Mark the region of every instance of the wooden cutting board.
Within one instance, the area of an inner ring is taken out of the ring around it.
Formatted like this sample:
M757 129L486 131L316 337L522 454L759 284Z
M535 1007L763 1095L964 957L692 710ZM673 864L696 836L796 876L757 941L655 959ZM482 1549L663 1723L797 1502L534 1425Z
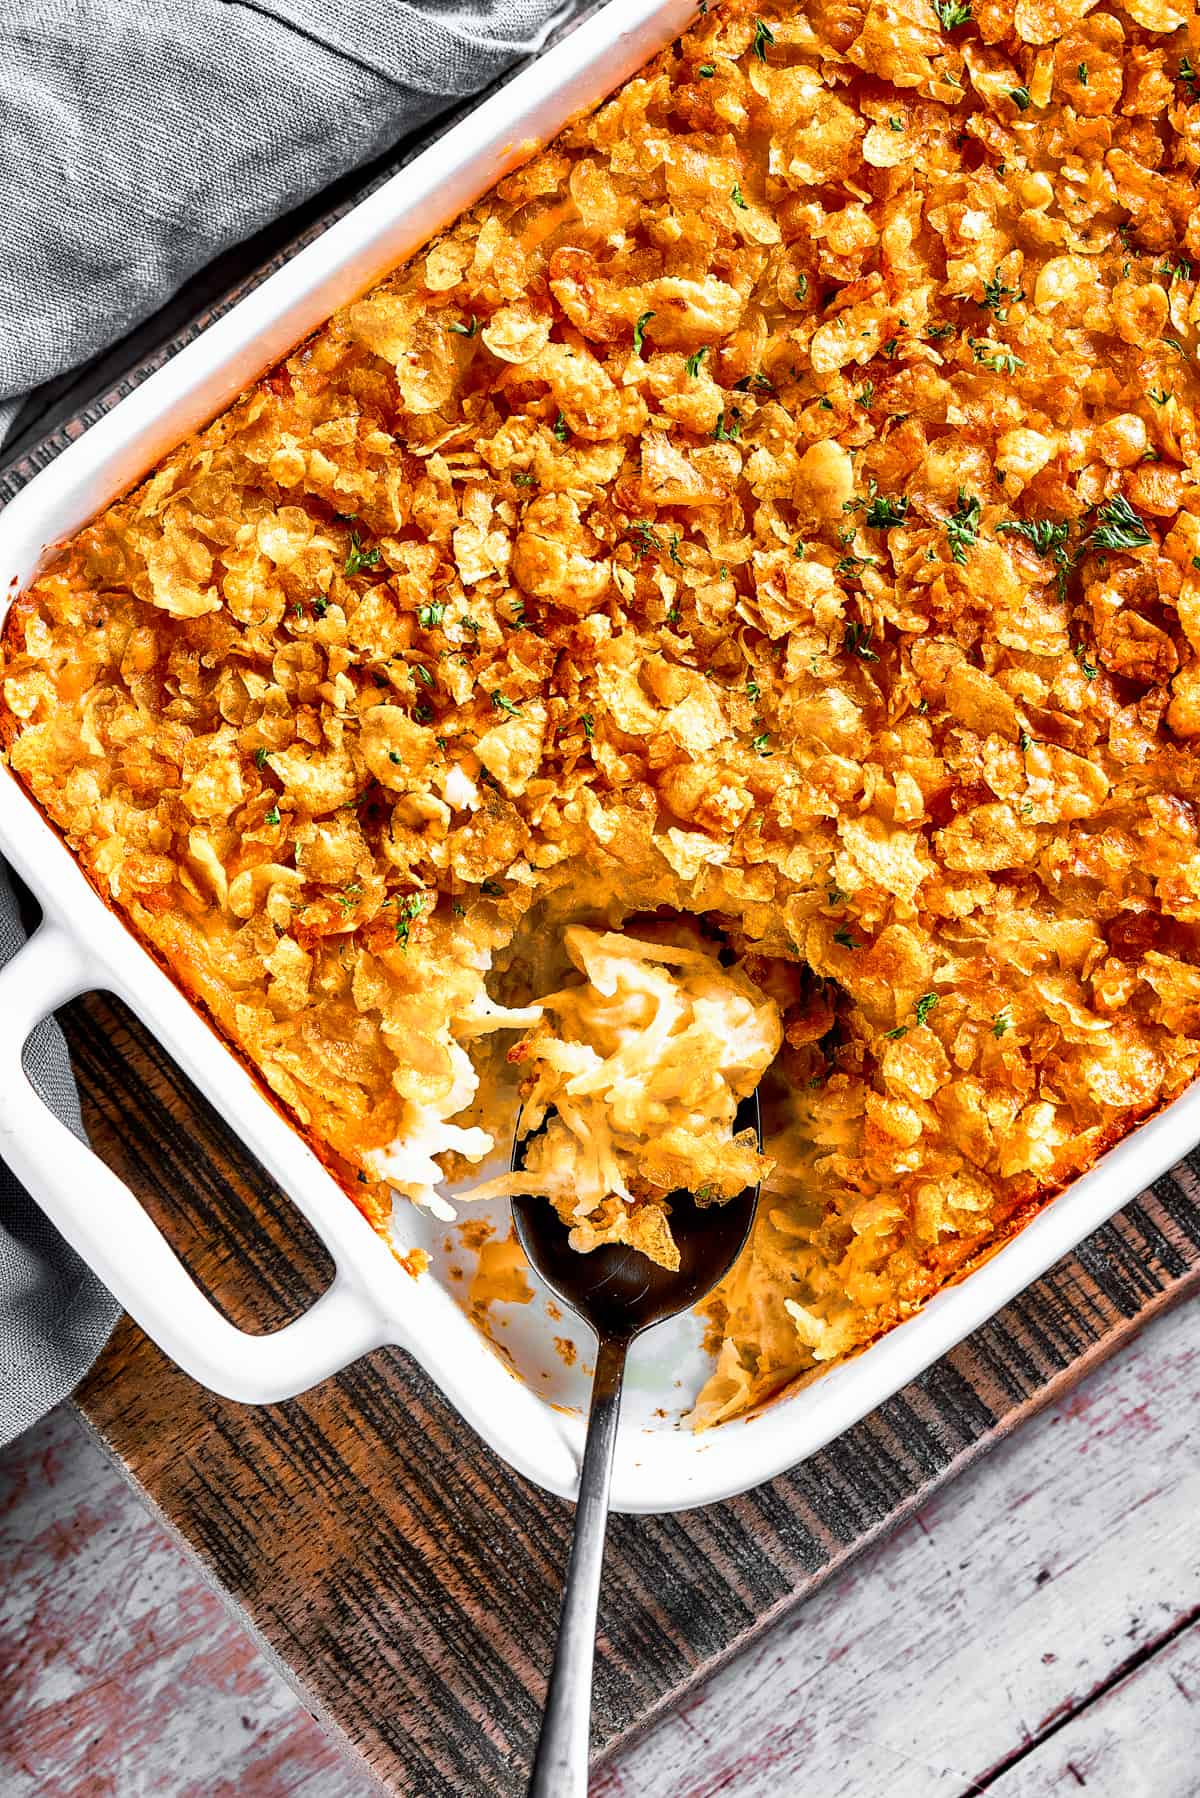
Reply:
M267 1647L312 1710L364 1755L388 1787L406 1798L485 1798L522 1792L548 1667L571 1509L533 1489L484 1448L418 1368L397 1351L383 1349L299 1401L253 1411L212 1397L181 1374L126 1319L78 1396L85 1418ZM1178 1167L943 1362L806 1465L734 1501L673 1518L613 1520L606 1567L596 1685L595 1744L600 1755L637 1731L854 1554L1124 1342L1147 1320L1200 1286L1200 1159ZM135 1189L220 1306L243 1327L278 1328L319 1292L331 1269L307 1226L153 1041L119 1005L96 994L71 1005L65 1018L93 1142ZM261 241L222 269L233 291L165 342L144 333L142 360L110 386L113 357L75 387L77 408L0 473L0 506L122 395L270 268ZM313 213L300 241L315 235L363 191L345 183L335 206Z
M282 1406L247 1409L212 1397L178 1371L126 1319L78 1397L86 1418L280 1661L310 1708L347 1737L394 1792L426 1798L474 1798L521 1793L548 1670L571 1508L531 1487L479 1442L422 1372L399 1351L381 1350L314 1392ZM606 1566L596 1684L595 1741L599 1754L634 1733L861 1548L1121 1344L1150 1317L1200 1286L1200 1179L1191 1163L1176 1169L953 1354L808 1464L734 1501L670 1518L614 1518ZM96 994L74 1004L65 1018L93 1142L134 1187L220 1306L242 1327L277 1328L314 1297L331 1271L310 1230L157 1045L116 1003Z

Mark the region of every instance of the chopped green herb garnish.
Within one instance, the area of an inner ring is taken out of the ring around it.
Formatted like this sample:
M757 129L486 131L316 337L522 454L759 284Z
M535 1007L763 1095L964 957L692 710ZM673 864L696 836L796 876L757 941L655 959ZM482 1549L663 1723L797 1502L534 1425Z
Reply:
M907 1026L899 1026L884 1033L886 1040L897 1040L903 1038L907 1033Z
M493 705L498 709L510 715L516 715L520 713L521 709L520 705L512 701L498 691L493 691L491 697Z
M1081 643L1074 646L1073 653L1088 682L1094 680L1098 672L1096 664L1089 660L1085 646Z
M746 695L752 701L757 701L760 696L761 691L758 681L751 679L746 682Z
M990 280L984 283L984 297L980 303L994 315L998 322L1004 322L1007 317L1009 305L1025 299L1024 289L1007 287L998 272Z
M762 370L760 370L753 375L743 376L732 384L732 390L743 393L748 392L752 389L772 391L772 383Z
M801 272L794 287L794 296L799 304L803 304L808 295L809 285L807 274Z
M264 817L264 823L268 825L275 826L279 825L281 820L278 805L274 804Z
M1077 73L1080 84L1086 88L1089 84L1089 74L1087 62L1080 62L1078 66Z
M842 925L834 934L834 941L847 948L853 950L861 946L853 937L849 929Z
M1024 86L1008 89L1008 96L1021 112L1027 110L1031 103L1031 97L1029 89Z
M469 323L465 324L460 321L452 322L448 327L451 333L461 335L468 338L472 338L477 334L479 327L479 320L473 313L470 317Z
M899 116L895 115L889 115L888 122L889 129L898 134L904 130L903 122Z
M648 521L642 520L631 525L629 533L633 541L634 552L639 560L651 551L661 551L662 545L652 526Z
M1123 495L1118 495L1099 508L1100 524L1094 529L1088 541L1090 548L1116 550L1146 547L1151 544L1152 538Z
M559 442L565 443L569 440L571 433L564 416L560 409L552 429L553 434Z
M845 514L865 510L869 502L874 501L879 491L877 482L872 476L868 481L867 496L865 500L859 495L843 502L842 510ZM843 532L839 530L839 538ZM857 453L852 450L851 455Z
M929 992L919 997L914 1008L915 1021L918 1026L924 1025L930 1013L938 1003L938 993Z
M430 603L419 606L417 612L417 620L421 629L429 630L440 626L445 615L446 607L444 603Z
M395 942L404 949L408 947L412 925L424 912L427 895L423 893L415 893L396 900Z
M940 341L954 334L955 327L952 323L945 323L929 328L926 332L926 336L929 341Z
M995 1014L992 1027L992 1035L998 1039L1003 1037L1013 1026L1010 1006L1005 1006Z
M946 520L946 531L952 560L959 565L965 565L967 558L967 551L977 543L981 512L981 503L978 497L968 495L960 488L955 512Z
M414 674L419 681L426 686L430 686L434 684L434 676L427 668L417 663L413 668Z
M877 565L876 559L871 557L861 557L854 555L846 555L840 559L834 571L847 577L854 578L864 568Z
M536 485L536 478L531 472L515 472L512 477L514 484L523 487L531 487Z
M871 528L888 530L903 523L908 513L910 502L906 495L894 499L880 494L871 499L866 508L864 516L864 524Z
M770 741L769 733L762 732L752 738L752 746L760 757L769 758L773 753L768 746Z
M254 754L254 759L256 767L260 770L265 768L267 760L268 752L265 747L259 747Z
M586 739L590 741L594 738L594 717L590 714L583 714L580 721L582 725Z
M704 79L711 79L715 74L715 67L711 64L705 64L699 66L697 73Z
M740 188L740 184L735 182L730 195L731 200L734 206L744 210L748 209L747 203L743 196Z
M993 372L1011 375L1015 373L1017 368L1026 366L1024 360L1010 350L1000 349L986 340L969 339L974 361Z
M640 356L643 348L646 327L656 314L653 310L648 310L640 315L635 324L633 336L633 345L634 353Z
M933 10L944 29L953 30L971 21L972 15L971 0L932 0Z
M761 18L756 18L755 25L755 34L752 48L754 54L761 61L766 62L766 46L775 44L775 37L771 30Z
M875 394L875 385L873 381L867 381L856 396L856 403L865 410L870 410Z
M480 885L480 891L489 896L495 897L503 895L503 888L501 884L491 880L485 880Z
M1178 79L1189 91L1190 98L1194 100L1196 96L1197 73L1192 64L1188 55L1184 55L1181 59L1178 72Z
M689 376L694 378L698 375L701 363L707 352L707 346L698 349L689 356L686 361L686 371Z
M351 532L351 548L345 560L344 570L347 576L353 576L365 569L373 569L378 567L381 557L381 552L375 545L368 549L363 549L358 532Z
M323 596L317 596L312 598L311 603L314 614L320 619L324 618L328 610L329 602L327 598Z
M859 621L851 621L845 626L843 642L843 648L865 662L875 662L879 660L879 656L872 646L874 627L864 627ZM859 558L849 558L854 561Z
M741 437L741 414L738 408L732 407L721 412L712 434L714 441L735 441Z
M1016 520L1003 522L997 525L997 532L1018 535L1026 539L1038 553L1044 556L1051 554L1065 545L1070 528L1068 521L1043 518L1032 520Z
M1170 392L1164 388L1150 388L1147 395L1155 405L1161 407L1166 405L1172 396Z

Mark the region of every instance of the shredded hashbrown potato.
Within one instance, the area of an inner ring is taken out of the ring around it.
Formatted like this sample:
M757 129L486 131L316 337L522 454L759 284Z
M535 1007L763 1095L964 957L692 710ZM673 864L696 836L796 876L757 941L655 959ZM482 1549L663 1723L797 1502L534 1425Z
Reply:
M548 1197L570 1231L569 1244L582 1253L605 1243L627 1243L668 1269L678 1269L681 1257L669 1223L672 1193L691 1192L701 1205L722 1203L761 1183L774 1165L759 1152L754 1128L737 1128L738 1103L753 1093L780 1050L782 1035L779 1007L739 967L725 968L711 948L570 925L562 946L581 978L537 1000L542 1017L507 1053L525 1074L519 1134L529 1140L521 1169L484 1183L464 1196L474 1199L523 1195Z
M720 8L294 355L74 539L11 610L1 663L8 758L92 878L246 1056L381 1229L396 1189L431 1205L448 1156L480 1160L490 1133L464 1121L489 1035L535 1022L534 947L573 919L611 928L657 908L706 915L782 1014L771 1177L752 1243L710 1307L718 1368L699 1399L698 1422L730 1416L893 1326L1195 1075L1200 1034L1200 460L1196 407L1200 27L1180 0L839 0L755 14L736 0Z

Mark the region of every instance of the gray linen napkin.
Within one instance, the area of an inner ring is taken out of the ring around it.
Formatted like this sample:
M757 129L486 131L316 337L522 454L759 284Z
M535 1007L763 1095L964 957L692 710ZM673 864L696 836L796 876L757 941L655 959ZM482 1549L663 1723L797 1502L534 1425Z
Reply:
M538 47L571 0L255 0L253 5L226 0L0 0L0 442L22 395L117 339L162 303L212 257L384 150L455 101L482 89L516 59Z
M118 1306L98 1279L73 1252L0 1161L0 1444L8 1442L64 1397L81 1378L105 1342L118 1314ZM61 1032L52 1019L37 1027L25 1049L25 1069L39 1095L82 1137L79 1103ZM24 939L12 888L0 866L0 966L8 960Z
M488 83L538 45L571 9L571 0L223 0L0 0L0 444L31 390L89 358L157 309L203 264ZM0 1164L0 1443L9 1440L73 1388L103 1345L118 1311L113 1301ZM49 1023L32 1038L26 1065L46 1098L78 1132L83 1128L61 1034ZM22 940L15 906L0 866L0 963Z

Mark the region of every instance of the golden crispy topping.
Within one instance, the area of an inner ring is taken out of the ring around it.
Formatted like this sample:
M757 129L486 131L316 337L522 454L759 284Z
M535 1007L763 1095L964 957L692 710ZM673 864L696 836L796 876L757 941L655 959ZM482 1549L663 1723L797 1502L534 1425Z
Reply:
M609 924L656 905L711 915L784 1018L774 1172L755 1240L713 1308L720 1363L699 1410L711 1422L887 1328L1196 1073L1200 1015L1200 445L1197 430L1200 108L1197 16L1172 0L862 0L758 14L731 0L320 333L70 544L10 614L1 667L9 759L106 892L207 1007L378 1218L395 1145L419 1139L436 1174L440 1127L472 1089L471 1043L489 1024L484 977L493 960L514 979L548 916ZM403 1187L429 1199L430 1164Z

